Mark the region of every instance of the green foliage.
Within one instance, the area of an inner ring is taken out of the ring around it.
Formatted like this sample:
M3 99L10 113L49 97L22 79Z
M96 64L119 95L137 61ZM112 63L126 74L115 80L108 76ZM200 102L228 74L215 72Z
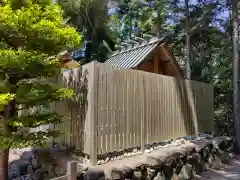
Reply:
M89 43L84 51L85 51L85 57L84 57L87 62L96 60L101 62L101 61L105 60L110 51L114 49L115 40L113 36L112 32L108 25L108 14L107 1L103 0L86 0L82 1L76 0L59 0L59 3L62 7L64 11L64 17L68 20L67 22L76 28L80 32L84 32L84 40Z
M214 84L214 95L215 123L220 129L222 134L232 134L232 128L232 63L231 21L229 16L225 17L222 17L222 12L225 11L224 15L226 16L226 12L230 9L229 5L226 1L210 0L199 1L194 1L194 4L189 1L190 7L190 23L191 49L192 53L191 72L193 80L202 81ZM184 69L186 59L185 40L185 30L184 1L182 0L170 0L154 1L148 0L145 2L156 2L155 6L139 6L139 1L126 0L125 3L118 6L121 10L120 13L116 12L111 18L111 27L117 34L118 41L126 40L130 37L134 39L135 36L143 37L143 33L157 35L158 31L160 35L166 33L170 34L167 38L168 45L171 52Z
M80 45L81 41L81 37L75 29L65 24L61 10L58 5L53 5L51 1L43 0L21 0L23 1L10 0L0 7L0 81L0 110L2 112L4 123L1 124L0 139L0 147L10 148L15 147L20 147L32 145L44 145L49 137L59 135L59 132L50 130L34 132L29 131L29 128L35 128L45 124L55 124L61 122L61 117L55 112L43 111L38 109L49 109L49 103L67 98L71 98L73 91L69 89L59 87L57 84L50 83L47 79L57 76L61 71L57 54L64 50L73 48Z
M0 94L0 111L3 111L5 106L6 105L10 102L9 101L13 100L15 96L14 94L7 93L5 94Z

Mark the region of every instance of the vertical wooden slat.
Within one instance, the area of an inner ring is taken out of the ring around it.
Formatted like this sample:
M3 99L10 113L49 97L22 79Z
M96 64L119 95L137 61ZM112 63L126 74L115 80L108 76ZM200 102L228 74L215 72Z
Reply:
M125 70L125 75L126 87L125 92L126 92L125 96L126 107L125 105L127 114L126 120L126 124L127 128L126 133L127 147L125 148L130 148L132 144L132 132L131 128L132 118L132 110L130 104L130 103L132 99L132 95L131 90L132 90L131 85L131 81L129 79L129 74L127 70Z
M115 101L114 103L115 97L114 98L115 92L114 86L115 80L115 78L113 74L111 74L111 82L108 82L112 85L108 87L110 88L109 91L110 93L107 95L110 97L111 105L110 103L111 107L111 116L109 121L111 122L109 122L110 128L110 133L107 135L110 136L110 147L111 151L113 151L115 147L115 128L114 130L115 126Z
M141 150L144 151L145 139L146 134L145 133L145 129L144 125L145 119L145 113L146 105L145 107L146 99L146 91L145 86L146 88L145 84L146 85L144 76L142 76L144 75L140 76L140 82L142 85L140 91L141 91L141 95L140 99L141 97L140 106L141 113L140 124L141 125L140 128L141 128L140 131L140 138Z
M66 102L62 103L61 107L55 107L59 109L71 108L62 124L55 126L66 133L63 137L63 141L68 145L79 148L81 147L80 132L85 130L86 134L84 145L86 150L90 154L92 162L96 161L97 154L141 145L143 151L143 146L147 143L151 143L158 141L186 135L185 122L193 123L197 127L196 123L201 124L200 131L209 130L213 128L209 121L213 124L213 85L185 80L180 80L170 77L128 69L114 68L101 64L89 64L88 95L88 115L86 121L86 125L82 127L78 116L79 107L74 107L70 108ZM75 76L75 84L64 84L73 88L77 93L78 85L77 79ZM76 102L73 106L80 106ZM80 128L87 128L81 131ZM68 74L68 78L73 75Z
M123 137L123 126L124 122L123 118L124 114L123 107L123 86L125 82L123 82L123 75L122 77L123 72L122 71L118 71L119 75L119 80L120 78L119 85L119 89L118 87L119 93L119 98L118 102L119 106L119 124L118 122L119 128L119 149L122 149L123 147L124 140Z
M90 160L93 165L97 164L97 151L98 146L97 139L97 134L96 130L98 129L98 121L97 112L97 108L96 108L98 104L97 100L98 94L98 90L96 87L97 82L98 84L99 70L99 66L96 64L92 64L92 78L90 81L91 88L89 91L91 92L89 92L91 96L90 96L88 104L89 112L89 117L88 115L89 121L89 132L90 134L89 139L90 137L89 141L91 149L90 150Z
M123 128L124 132L124 149L128 148L129 131L128 126L128 121L127 116L128 118L127 105L128 101L127 100L127 84L126 69L124 69L123 79L124 83L123 90L123 106L124 114L123 118L124 124Z
M113 78L111 74L106 72L107 79L105 87L107 89L103 89L105 90L105 97L107 101L107 105L106 114L107 115L104 122L104 125L106 128L104 132L106 134L104 135L105 139L103 141L107 142L106 143L106 152L110 152L112 151L111 146L111 138L110 140L111 134L111 120L112 120L111 116L112 108L112 98L111 100L112 95L111 90L112 92L111 85L112 81L113 83ZM109 71L111 72L110 69Z
M133 146L136 146L137 144L136 130L138 125L136 123L136 119L138 119L137 112L137 102L136 104L137 93L136 88L137 88L136 84L137 84L136 82L137 78L137 74L134 76L132 73L133 77L132 75L133 79L133 82L132 87L133 85L132 89L133 87L133 105L132 103L133 109L133 115L132 124L133 140Z
M104 104L103 100L104 102L104 94L105 90L104 86L105 88L104 74L103 70L100 66L99 68L99 80L98 85L94 85L99 89L99 96L97 97L98 99L98 115L99 121L97 131L99 132L97 133L98 139L98 153L103 153L103 148L104 150L103 143L103 139L104 135L103 132L100 131L101 127L100 122L103 118L104 120L105 109Z

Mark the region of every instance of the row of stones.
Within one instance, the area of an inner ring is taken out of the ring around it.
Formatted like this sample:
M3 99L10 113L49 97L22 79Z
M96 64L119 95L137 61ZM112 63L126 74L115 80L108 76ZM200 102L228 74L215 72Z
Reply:
M85 170L78 173L77 180L106 180L104 179L113 180L123 180L127 179L134 180L182 180L194 179L197 178L199 174L209 168L214 168L216 169L220 167L221 163L228 163L232 159L233 155L232 156L233 143L232 139L227 137L214 138L202 147L198 149L194 147L190 148L184 153L174 152L169 156L163 160L158 159L157 163L153 164L143 164L135 168L131 168L126 165L119 168L113 168L105 174L104 169L96 168L90 168Z

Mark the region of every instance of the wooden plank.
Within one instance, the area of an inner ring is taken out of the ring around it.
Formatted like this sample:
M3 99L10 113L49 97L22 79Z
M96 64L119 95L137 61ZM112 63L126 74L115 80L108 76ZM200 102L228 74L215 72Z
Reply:
M146 84L146 80L144 76L140 76L140 84L142 85L140 90L141 92L141 97L140 95L141 100L139 104L140 106L141 113L140 114L141 118L140 116L140 139L141 151L144 151L145 139L146 134L145 133L144 120L145 122L145 111L146 107L145 109L146 97L146 88L145 90Z
M91 88L89 90L90 96L88 105L89 113L88 119L90 127L89 132L90 130L89 144L90 142L90 160L91 164L96 165L97 163L97 155L98 149L97 151L98 146L97 139L97 134L96 130L98 125L98 121L97 110L96 106L98 105L97 99L98 95L98 89L97 89L95 84L98 83L99 71L98 73L99 68L98 64L92 64L91 66L92 74L92 79L90 79L90 86Z
M212 127L204 125L209 121L213 124L213 89L212 85L196 82L188 82L188 80L178 80L172 77L160 75L129 69L114 68L101 64L92 64L88 65L89 75L88 84L89 82L88 95L88 115L85 123L80 123L79 112L79 108L74 106L69 113L63 113L68 115L65 119L63 123L54 127L61 129L65 134L62 139L65 144L80 148L82 143L90 155L108 152L125 148L137 146L158 141L186 135L185 122L190 122L194 121L195 128L197 124L205 124L198 128L202 131L212 129ZM76 75L74 84L68 83L64 85L74 88L76 93L79 89L77 82L78 79ZM62 111L69 106L64 101L61 106L56 108ZM82 130L86 133L83 144L80 138ZM68 72L67 79L71 76ZM97 70L100 66L101 72ZM78 106L79 101L74 105Z

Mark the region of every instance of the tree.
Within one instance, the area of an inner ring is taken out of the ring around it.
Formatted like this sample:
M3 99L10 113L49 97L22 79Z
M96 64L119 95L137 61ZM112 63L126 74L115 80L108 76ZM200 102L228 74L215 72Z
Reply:
M191 37L189 33L190 33L189 18L189 0L185 0L185 19L186 17L185 23L186 21L185 26L186 42L186 53L187 51L186 56L186 75L187 79L191 79L191 65L190 67L191 61L191 41L190 37Z
M4 153L1 157L3 161L0 165L0 169L4 167L4 177L1 177L2 180L8 180L8 156L9 148L13 148L36 145L45 145L49 136L57 136L58 132L51 130L32 132L28 131L28 128L34 128L44 124L53 124L61 122L61 117L55 112L43 111L36 107L47 108L50 102L60 100L64 98L69 98L73 93L71 90L58 87L56 84L50 83L46 79L52 78L59 74L61 70L57 54L64 50L73 48L80 43L81 38L74 28L66 25L58 5L53 5L51 1L43 0L23 0L21 4L17 1L14 0L10 1L5 1L0 8L0 79L1 77L0 99L1 117L4 123L1 123L0 140L0 147L4 149ZM25 109L27 110L31 109L30 113L24 114L19 113Z
M240 58L239 53L239 28L240 27L239 20L239 2L236 0L232 0L232 12L233 32L233 78L233 117L234 127L235 147L236 153L239 153L240 151L240 114L239 116L240 106L239 102L240 96L240 87L239 83L240 79L240 72L239 68L240 64L239 62Z
M107 58L108 52L114 50L114 40L112 36L111 32L108 26L108 14L107 1L103 0L86 0L82 1L78 0L59 0L59 3L62 7L64 11L64 16L68 19L68 23L75 27L79 32L84 32L83 36L85 43L85 47L79 51L79 49L73 54L73 58L79 61L84 60L85 62L89 62L93 60L96 60L101 62Z

